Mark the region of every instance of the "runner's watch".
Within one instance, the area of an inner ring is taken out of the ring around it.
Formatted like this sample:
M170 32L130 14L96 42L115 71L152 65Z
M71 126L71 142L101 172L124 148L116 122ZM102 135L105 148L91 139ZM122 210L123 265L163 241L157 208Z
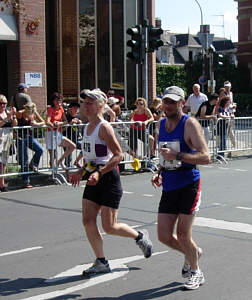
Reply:
M182 152L178 152L176 156L176 160L178 161L182 161L182 157L183 153Z

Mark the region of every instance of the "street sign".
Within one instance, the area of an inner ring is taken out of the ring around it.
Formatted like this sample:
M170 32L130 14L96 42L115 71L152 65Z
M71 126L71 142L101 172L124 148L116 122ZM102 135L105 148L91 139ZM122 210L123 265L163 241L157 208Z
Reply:
M206 85L207 83L207 78L206 77L202 75L202 76L199 77L199 83L202 85Z
M29 87L42 87L42 73L40 72L28 72L30 73L25 73L25 84Z

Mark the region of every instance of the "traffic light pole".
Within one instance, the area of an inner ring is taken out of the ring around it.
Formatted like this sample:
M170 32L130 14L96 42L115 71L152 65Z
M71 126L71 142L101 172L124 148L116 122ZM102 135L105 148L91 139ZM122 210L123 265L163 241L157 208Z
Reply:
M213 62L213 51L210 50L209 53L209 67L210 83L210 92L211 94L215 92L215 84L214 77Z
M147 0L143 0L143 20L144 18L143 25L143 36L144 34L143 41L143 48L142 46L143 52L143 62L142 66L143 82L142 91L143 89L143 96L146 100L147 104L148 107L148 55L147 51L148 47L148 29L147 10Z
M148 47L148 22L145 18L143 26L143 36L144 34L143 41L143 46L142 48L144 53L143 54L143 62L142 66L143 80L143 87L142 85L143 92L143 96L146 100L147 104L148 107L148 55L147 51Z

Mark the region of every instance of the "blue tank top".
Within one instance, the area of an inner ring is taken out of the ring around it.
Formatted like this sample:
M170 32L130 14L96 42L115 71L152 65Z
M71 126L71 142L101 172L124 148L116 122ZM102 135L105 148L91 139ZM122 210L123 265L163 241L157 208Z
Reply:
M192 168L194 169L175 171L171 171L163 170L161 174L162 176L162 185L164 191L169 191L177 189L185 186L192 183L200 178L200 173L198 169ZM196 150L192 150L186 143L184 139L184 129L185 123L188 118L188 115L184 114L174 130L168 133L165 128L166 117L160 121L160 126L158 142L166 142L179 141L180 147L180 151L186 153L192 153ZM186 163L182 162L181 167L193 167L193 165Z

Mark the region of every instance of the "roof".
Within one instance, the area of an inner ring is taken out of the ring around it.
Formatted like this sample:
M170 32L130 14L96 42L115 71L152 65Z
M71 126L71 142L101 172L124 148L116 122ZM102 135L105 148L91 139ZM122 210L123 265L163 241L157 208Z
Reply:
M193 35L189 34L176 34L175 37L176 35L177 44L176 42L177 47L181 47L186 46L192 47L193 45L193 47L197 46L200 47L200 45L195 39Z
M212 43L215 48L217 52L220 51L224 51L231 50L235 49L235 47L232 41L231 40L223 39L221 40L213 40L213 42Z
M176 48L173 47L174 65L175 64L185 64L185 60L184 59L176 49Z

